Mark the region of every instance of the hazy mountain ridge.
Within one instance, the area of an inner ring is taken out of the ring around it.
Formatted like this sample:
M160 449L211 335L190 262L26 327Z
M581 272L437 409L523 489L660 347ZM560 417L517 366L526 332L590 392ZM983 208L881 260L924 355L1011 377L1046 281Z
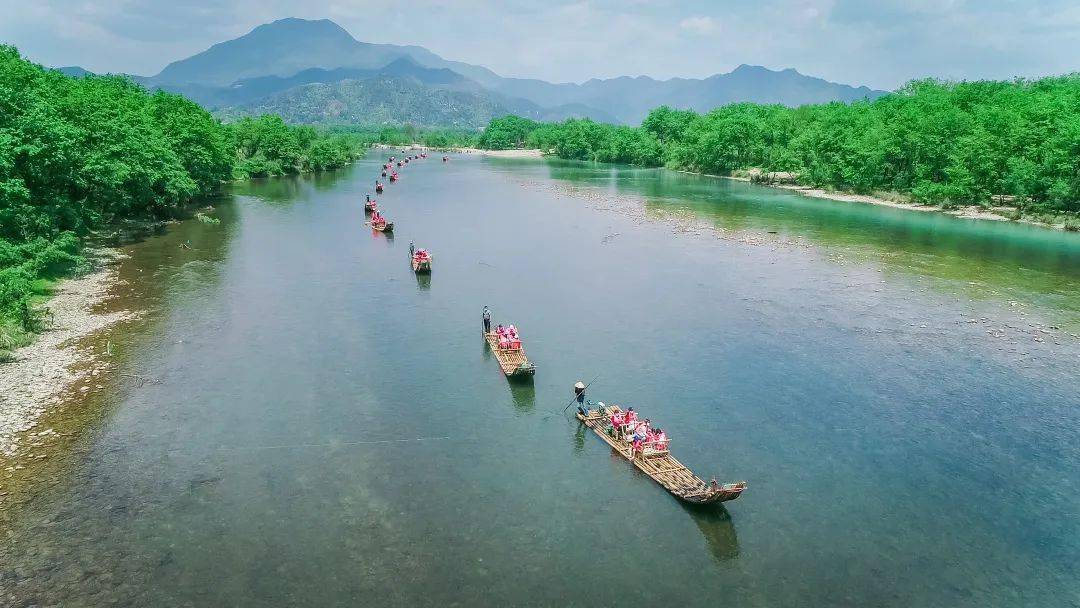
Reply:
M287 122L318 124L371 124L406 123L462 127L476 127L484 125L493 118L513 112L486 92L455 91L431 87L411 78L379 76L362 80L342 80L334 82L317 82L294 87L247 103L222 109L218 114L226 119L249 115L272 113L280 114Z
M704 79L677 78L658 80L646 76L593 79L581 84L555 84L533 79L505 79L494 88L501 93L526 98L544 106L558 101L605 107L622 122L633 124L639 123L652 108L664 105L706 112L718 106L736 102L774 103L791 106L836 101L849 102L865 98L873 99L885 93L864 87L853 87L803 75L793 69L775 71L759 66L741 65L730 73L714 75Z
M216 113L227 120L247 115L275 113L294 123L326 124L364 123L369 124L411 123L415 124L480 128L496 117L514 114L539 120L558 121L570 117L586 116L585 109L572 105L544 109L526 100L506 98L493 93L459 76L462 80L475 86L456 87L427 83L415 76L380 74L357 79L350 78L318 81L286 87L269 94L218 107ZM600 115L608 120L614 118Z
M177 91L231 117L263 108L286 116L365 117L364 100L373 104L370 122L411 122L413 117L439 117L455 125L469 124L490 112L507 111L542 120L559 120L569 117L589 117L600 121L638 124L651 109L661 105L707 111L719 105L742 101L790 105L875 98L884 92L825 81L792 70L774 71L761 67L744 65L731 72L702 79L674 78L660 81L646 76L590 80L581 84L548 82L535 79L505 78L482 66L447 60L422 47L360 42L333 21L289 18L258 26L245 35L215 45L191 57L171 63L153 77L133 77L147 87ZM316 98L335 105L322 113L311 107ZM408 100L414 107L387 108L389 99ZM476 112L465 109L459 103L466 98L477 104ZM284 107L285 103L299 103L307 109L300 111ZM361 95L357 100L341 98L346 92ZM392 87L381 95L373 89L380 85ZM361 82L367 85L321 86ZM450 97L445 93L469 94Z

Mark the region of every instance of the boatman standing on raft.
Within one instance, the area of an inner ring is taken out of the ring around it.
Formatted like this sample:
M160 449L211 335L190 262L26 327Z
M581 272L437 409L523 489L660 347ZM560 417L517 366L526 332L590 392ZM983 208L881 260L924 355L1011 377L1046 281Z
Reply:
M585 406L585 392L586 386L583 382L579 381L574 386L575 397L578 404L578 410L582 415L587 417L589 414L589 408Z
M491 325L490 327L491 319L491 314L488 306L485 305L482 314L484 330L485 334L491 332Z

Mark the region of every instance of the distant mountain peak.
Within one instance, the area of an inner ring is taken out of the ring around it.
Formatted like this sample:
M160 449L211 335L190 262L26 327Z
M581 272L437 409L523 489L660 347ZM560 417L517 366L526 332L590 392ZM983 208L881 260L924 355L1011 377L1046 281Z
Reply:
M752 74L773 73L777 73L775 71L760 65L741 64L729 73L734 74Z
M186 59L174 62L165 67L153 80L159 83L178 84L190 83L223 86L240 79L273 75L287 77L309 67L332 69L354 63L350 59L376 46L360 42L339 25L329 19L311 20L287 18L260 25L243 35L214 45L204 51ZM389 60L379 56L377 63L384 64Z
M299 34L322 36L330 35L347 37L351 40L356 40L349 32L335 22L329 19L308 20L300 18L290 17L277 20L257 26L246 35L249 36L257 33L276 32L287 32L294 35Z

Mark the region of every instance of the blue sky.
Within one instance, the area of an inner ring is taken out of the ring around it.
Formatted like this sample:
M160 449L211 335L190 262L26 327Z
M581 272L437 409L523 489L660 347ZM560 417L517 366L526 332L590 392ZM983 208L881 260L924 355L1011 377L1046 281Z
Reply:
M17 45L28 58L47 65L79 65L95 71L116 71L152 75L173 60L192 55L219 41L242 35L260 23L289 16L332 19L363 41L422 45L447 58L485 65L503 75L579 82L589 78L644 74L659 78L700 77L730 70L742 63L788 68L840 82L891 89L915 77L931 76L954 79L999 78L1067 73L1080 70L1080 1L1046 0L906 0L760 0L756 2L635 0L547 0L543 2L476 0L334 0L320 3L289 0L0 0L0 41Z

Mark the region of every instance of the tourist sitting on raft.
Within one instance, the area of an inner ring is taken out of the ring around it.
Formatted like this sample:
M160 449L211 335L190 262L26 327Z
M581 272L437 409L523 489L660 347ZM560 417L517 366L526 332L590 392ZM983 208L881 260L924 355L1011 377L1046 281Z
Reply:
M415 262L420 263L430 261L431 257L428 251L424 248L420 248L415 250L413 254L413 258Z
M522 344L516 328L512 324L505 327L500 323L495 330L499 349L521 349Z
M634 453L639 454L644 453L646 448L655 451L667 451L668 438L665 432L659 428L653 428L650 419L639 421L637 413L631 408L624 412L615 412L610 415L608 431L609 435L630 443ZM603 412L603 403L599 404L599 406Z
M385 225L387 221L380 213L377 209L372 212L371 222L372 226L376 226Z

